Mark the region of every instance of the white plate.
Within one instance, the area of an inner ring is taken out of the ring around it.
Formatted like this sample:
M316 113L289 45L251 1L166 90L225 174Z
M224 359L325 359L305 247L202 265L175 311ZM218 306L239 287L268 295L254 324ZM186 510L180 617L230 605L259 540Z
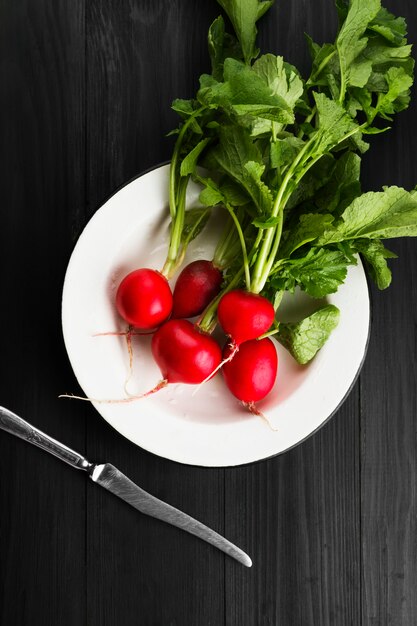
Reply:
M153 453L181 463L204 466L233 466L260 460L280 453L296 445L318 429L333 414L349 392L358 374L366 352L370 320L369 294L361 261L350 269L346 283L327 300L341 309L341 323L309 366L300 367L285 350L278 345L279 369L276 387L259 406L276 430L272 430L262 419L250 415L227 390L220 375L206 384L193 396L194 386L172 385L149 397L127 404L95 404L96 409L118 431L134 443ZM131 270L141 267L161 268L166 254L168 238L168 166L164 165L137 178L118 191L93 216L80 237L69 262L63 291L62 318L65 344L74 372L86 396L101 399L123 398L128 362L125 339L114 336L92 336L97 333L125 329L124 325L115 312L114 301L115 291L122 277ZM160 380L160 373L150 354L150 337L134 338L134 375L129 385L129 392L140 393L150 389ZM219 209L212 217L203 238L198 238L189 248L187 258L210 258L223 217ZM288 319L303 315L302 310L318 306L317 300L313 302L298 294L286 299L281 314ZM188 200L196 202L197 188L192 188Z

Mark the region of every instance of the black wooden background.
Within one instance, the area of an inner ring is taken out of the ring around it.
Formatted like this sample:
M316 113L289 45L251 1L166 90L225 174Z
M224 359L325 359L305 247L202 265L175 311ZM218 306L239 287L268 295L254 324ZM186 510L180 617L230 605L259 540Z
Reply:
M360 379L336 416L310 440L278 458L237 469L202 469L183 466L148 454L114 432L88 404L59 401L58 393L76 388L61 336L60 301L65 268L77 238L89 218L111 192L136 174L170 157L171 143L164 135L178 122L169 108L172 98L192 96L200 73L209 68L205 39L208 26L219 10L214 0L0 0L1 135L0 256L0 402L93 460L109 460L149 491L202 520L247 550L255 563L249 571L193 537L141 515L86 480L85 476L29 445L0 431L0 621L2 626L269 626L417 625L416 381L417 369L417 241L394 241L391 246L401 257L393 262L394 284L383 294L372 288L373 318L369 351ZM331 0L279 0L260 26L261 50L280 53L302 69L309 65L303 32L320 41L333 41L335 14ZM417 182L417 93L410 109L397 117L392 132L372 139L373 147L363 160L364 188L377 190L383 184L400 184L411 189ZM409 21L411 41L417 42L417 7L414 0L390 0L389 8Z

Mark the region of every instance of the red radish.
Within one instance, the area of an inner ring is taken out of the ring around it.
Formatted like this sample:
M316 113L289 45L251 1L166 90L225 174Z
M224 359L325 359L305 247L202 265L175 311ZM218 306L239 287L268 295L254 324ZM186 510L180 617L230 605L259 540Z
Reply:
M116 306L119 313L131 326L144 330L156 328L170 316L173 302L172 294L167 280L160 272L146 268L142 268L131 272L123 279L118 288L116 296Z
M199 330L190 322L186 320L170 320L158 328L152 339L152 353L160 369L164 379L168 383L179 383L198 384L210 377L221 362L221 349L215 340L209 335Z
M173 293L173 307L172 316L176 318L184 318L199 315L219 292L223 279L222 272L214 266L212 262L207 260L198 260L190 263L183 269L178 278Z
M224 364L222 370L226 384L234 396L249 406L265 397L272 389L276 379L278 364L278 356L273 342L268 338L259 340L255 339L247 341L241 344L238 351L231 360ZM223 356L226 360L234 348L228 344L224 348Z
M275 316L275 312L271 303L265 297L237 289L225 294L221 299L218 308L218 320L224 331L228 335L232 338L235 347L248 340L255 339L267 331L273 323Z
M169 320L160 326L153 336L151 345L154 358L161 371L163 378L154 388L142 394L119 399L99 399L77 396L59 396L100 403L129 403L154 394L170 383L179 383L198 384L212 377L216 372L221 362L221 349L215 340L208 334L200 330L187 320Z

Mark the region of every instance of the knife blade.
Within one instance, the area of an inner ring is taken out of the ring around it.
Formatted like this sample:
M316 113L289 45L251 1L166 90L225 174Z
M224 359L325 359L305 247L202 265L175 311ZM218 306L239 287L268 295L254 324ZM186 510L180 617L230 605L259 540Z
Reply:
M9 410L0 406L0 428L45 450L77 469L86 471L90 479L123 500L142 513L168 523L196 536L217 548L247 567L251 567L252 563L250 558L245 552L216 532L187 514L157 498L142 489L115 467L109 463L99 464L90 462L82 455L49 436L27 422Z

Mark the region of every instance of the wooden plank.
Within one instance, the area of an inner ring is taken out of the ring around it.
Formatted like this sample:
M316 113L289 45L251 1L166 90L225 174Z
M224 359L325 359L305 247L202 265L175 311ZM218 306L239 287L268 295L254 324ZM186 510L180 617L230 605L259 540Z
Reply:
M392 244L400 258L394 263L395 275L390 294L373 292L373 315L372 338L362 380L362 513L363 571L363 621L367 624L412 624L417 622L417 602L415 592L417 581L417 548L415 538L417 530L417 500L416 496L417 454L415 419L417 408L417 324L415 294L416 241Z
M294 626L321 625L340 626L360 623L360 543L359 530L360 508L359 457L359 391L357 385L346 402L329 424L298 448L272 460L226 473L226 533L248 548L255 562L251 572L243 571L231 564L226 563L226 623L241 626L287 624ZM302 33L307 32L318 42L334 41L335 13L328 0L316 3L289 2L275 4L260 28L260 49L280 54L306 73L309 66L307 50Z
M2 221L0 233L0 268L2 292L0 350L2 365L0 384L1 402L60 440L83 451L85 440L84 412L57 398L72 378L65 354L60 325L60 308L63 278L73 241L71 234L84 202L84 1L34 2L2 3L0 32L1 104L3 127L0 145L2 169ZM37 449L0 432L0 622L5 625L42 624L46 626L83 624L85 613L85 477Z
M346 403L324 428L300 446L277 458L264 462L228 471L226 475L226 533L239 544L246 547L254 562L252 570L246 571L230 562L226 562L226 623L246 626L275 624L340 626L360 623L359 464L359 395L357 385Z
M141 171L170 157L172 142L163 136L179 122L169 109L173 97L191 95L201 72L207 68L207 52L201 42L205 38L212 8L189 1L176 3L131 1L127 2L92 0L88 5L87 23L88 77L88 152L89 174L88 200L91 213L117 187ZM224 556L206 544L178 530L141 515L91 485L88 494L87 534L88 538L88 626L139 623L144 626L154 624L222 624L224 620ZM88 424L88 452L91 458L108 460L117 466L145 489L198 518L223 533L223 470L207 470L182 466L148 454L116 434L91 409Z
M122 5L115 1L95 0L87 5L88 101L88 148L89 188L88 195L91 211L95 210L111 192L137 174L170 159L174 139L165 137L167 133L178 126L179 118L170 108L174 98L195 96L199 75L210 68L206 42L208 26L217 13L216 4L198 5L191 0L169 3L160 0L145 2L130 0Z
M388 291L382 293L372 286L372 331L368 357L364 368L361 387L362 405L362 511L363 593L362 611L364 624L413 624L417 622L417 547L415 539L417 532L417 441L415 423L417 408L417 329L416 300L417 244L415 240L387 241L387 247L397 252L399 258L390 263L393 273L393 282ZM364 174L369 189L378 189L384 184L397 184L409 189L415 186L417 179L417 166L414 158L417 129L417 104L415 90L409 110L397 115L391 131L375 139L372 151L364 164ZM417 7L403 0L390 5L395 13L406 17L409 27L409 41L417 42Z
M111 625L119 621L128 624L140 619L140 624L188 624L187 620L200 624L223 624L223 580L224 556L212 547L182 531L140 514L104 491L89 484L87 529L88 543L88 626ZM125 440L97 418L89 427L89 450L91 457L108 459L149 492L203 521L223 534L223 470L191 469L156 457L141 450Z

